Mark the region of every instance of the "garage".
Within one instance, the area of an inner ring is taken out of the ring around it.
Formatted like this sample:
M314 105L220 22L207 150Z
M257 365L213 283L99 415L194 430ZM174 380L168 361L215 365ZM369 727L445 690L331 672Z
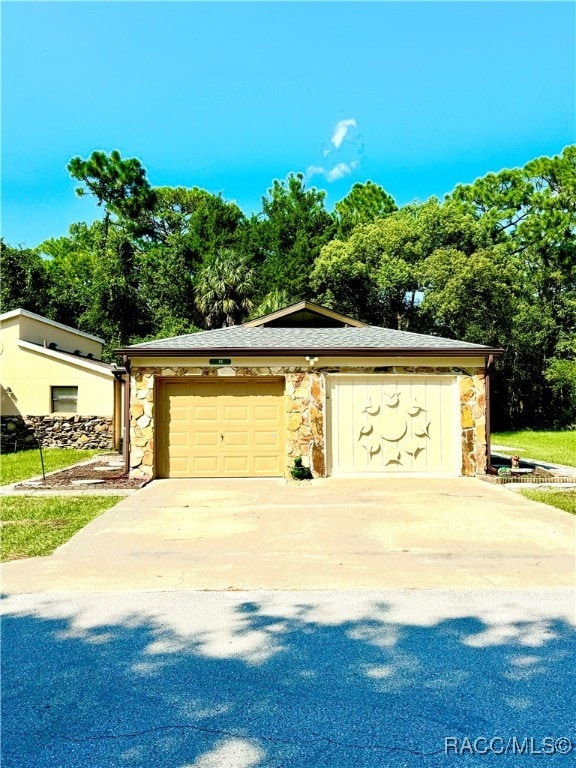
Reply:
M309 467L313 478L336 476L467 476L484 472L490 452L489 437L490 370L501 349L459 340L367 325L335 311L304 301L239 325L144 342L118 350L130 375L125 431L129 442L128 460L132 476L145 478L289 477L297 461Z
M460 455L457 382L455 376L420 376L416 377L380 376L330 376L327 389L329 451L329 470L331 475L370 474L459 475Z
M162 381L158 383L159 416L158 421L158 476L170 478L201 477L271 477L283 475L285 459L284 414L284 383L282 379L266 380L212 380Z

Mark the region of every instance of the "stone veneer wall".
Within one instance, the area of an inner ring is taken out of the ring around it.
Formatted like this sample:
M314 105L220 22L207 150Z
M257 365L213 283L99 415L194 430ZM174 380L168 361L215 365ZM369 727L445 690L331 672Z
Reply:
M459 378L461 414L462 444L462 475L485 474L489 458L486 452L487 447L486 420L486 382L484 369L473 369L466 372Z
M324 409L325 377L315 369L286 373L286 395L288 399L288 409L286 425L287 437L287 471L292 467L297 456L302 456L304 463L310 467L314 476L326 476L325 455L325 428Z
M154 473L154 411L155 381L159 378L200 377L284 377L286 381L286 475L296 457L301 455L316 477L326 476L325 382L327 373L339 373L417 375L441 375L458 376L460 387L462 443L462 475L486 472L486 417L485 376L483 368L409 367L350 367L305 369L301 367L229 367L223 368L199 367L133 367L131 378L130 438L131 453L130 457L131 475L141 477L152 477Z
M112 417L68 416L52 414L48 416L2 416L0 420L0 434L1 450L7 452L36 447L38 439L43 447L109 450L113 449Z
M324 420L324 378L319 372L295 367L272 367L228 367L224 369L181 367L147 367L133 368L131 378L130 441L130 459L131 475L139 477L151 477L154 473L154 386L156 378L193 377L205 377L222 378L231 376L238 377L284 377L286 381L286 398L287 402L286 421L287 442L286 446L287 470L291 468L295 457L302 456L317 477L325 475ZM224 375L217 372L226 371Z

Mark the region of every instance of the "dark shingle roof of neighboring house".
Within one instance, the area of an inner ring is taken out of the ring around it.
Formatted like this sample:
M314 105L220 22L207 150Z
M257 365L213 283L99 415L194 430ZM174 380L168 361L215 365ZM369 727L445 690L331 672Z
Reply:
M241 355L292 356L310 353L337 356L416 355L431 355L482 356L501 353L497 348L434 336L407 332L373 326L329 328L281 327L253 327L241 325L136 344L116 351L131 357L154 356L206 356Z

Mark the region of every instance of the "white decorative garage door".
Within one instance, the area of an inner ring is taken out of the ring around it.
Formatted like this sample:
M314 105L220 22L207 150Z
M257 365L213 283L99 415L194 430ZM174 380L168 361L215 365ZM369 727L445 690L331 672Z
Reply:
M330 474L347 474L376 473L394 474L398 473L456 475L460 474L459 412L455 377L415 376L411 378L403 376L329 377L327 397Z

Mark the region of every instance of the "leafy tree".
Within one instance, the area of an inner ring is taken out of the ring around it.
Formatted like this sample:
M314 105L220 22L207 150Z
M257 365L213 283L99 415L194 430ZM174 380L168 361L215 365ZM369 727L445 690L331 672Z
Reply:
M379 255L374 248L363 248L363 234L371 241L371 233L366 233L366 228L362 227L357 229L348 241L334 240L323 247L314 264L310 277L310 285L313 292L313 299L322 305L359 319L376 322L379 311L379 292L375 277L379 261Z
M199 274L196 284L196 303L203 315L208 328L224 327L238 324L247 316L253 307L252 297L254 293L254 272L245 256L240 255L229 249L221 249L211 262L205 266Z
M369 223L376 219L385 217L398 210L395 200L380 186L369 180L363 184L359 183L354 184L348 195L335 204L335 217L337 221L337 236L340 240L348 237L356 226Z
M144 214L154 207L155 194L146 177L146 172L140 161L136 158L122 159L119 150L113 150L109 155L102 151L94 151L86 161L77 156L69 161L67 169L71 177L83 183L76 190L77 196L91 195L97 199L97 205L105 207L103 234L104 240L108 234L109 225L112 215L125 223L136 236L148 233Z
M560 416L557 420L558 426L576 426L576 295L572 295L566 298L562 310L559 314L560 328L555 346L553 355L546 361L544 372L545 377L558 401L558 408Z
M38 250L42 254L49 277L47 292L47 301L46 314L53 319L71 326L81 328L83 315L90 308L93 299L94 281L94 273L96 266L98 245L101 237L102 222L96 222L89 226L84 223L72 224L69 229L69 236L49 239L41 244Z
M20 306L108 338L108 349L136 340L176 335L206 324L211 328L239 322L250 313L256 317L306 297L369 322L504 346L494 380L497 426L544 426L576 423L576 146L571 146L555 157L537 158L523 167L488 175L470 185L460 185L442 203L434 198L397 209L393 198L372 181L354 185L347 196L336 204L333 217L325 209L325 192L306 188L301 173L274 182L262 201L262 213L247 219L236 205L199 188L151 188L139 159L123 159L118 151L93 153L88 159L72 158L67 169L80 184L78 195L92 195L105 212L100 222L71 225L69 237L46 240L38 250L20 249L1 244L3 312Z
M131 241L121 229L113 229L108 236L106 252L99 254L95 262L90 305L83 314L80 321L81 327L89 332L102 336L107 342L105 349L106 357L110 358L113 349L127 344L150 333L152 329L152 322L145 305L138 278L136 249Z
M522 169L505 169L497 174L491 173L477 180L471 185L458 185L446 199L461 203L478 219L483 219L493 232L494 240L501 242L511 235L529 213L529 206L532 189L530 184L523 175Z
M156 198L154 208L147 214L152 236L147 242L139 245L138 265L141 297L145 305L149 320L158 333L164 336L178 328L190 328L203 323L203 318L196 305L194 295L194 281L204 266L210 264L220 249L233 246L238 240L238 231L244 220L243 214L235 204L224 201L220 195L213 195L196 187L192 189L163 187L155 189Z
M195 271L190 265L186 249L178 247L174 242L167 246L155 245L137 254L139 289L139 296L151 327L161 336L177 335L176 328L186 328L201 322L201 317L197 310L194 298L194 279Z
M309 272L322 246L332 238L335 228L334 221L324 207L325 193L314 188L306 190L303 174L290 174L286 181L275 180L266 197L262 198L262 215L250 221L250 249L259 265L259 292L262 297L272 290L285 290L292 302L311 297L311 290L308 283Z
M523 303L516 310L516 322L509 339L508 373L510 381L522 381L507 398L510 404L508 415L509 423L545 426L549 424L574 423L576 416L571 398L571 371L576 359L576 329L572 307L576 296L576 146L566 148L559 156L537 158L522 168L502 171L479 180L472 185L457 187L451 196L452 200L465 206L491 230L493 241L504 244L511 257L520 256L517 279L526 285ZM505 368L506 358L501 364Z
M471 185L456 187L450 198L467 206L492 229L494 241L509 242L512 250L524 253L527 266L538 283L541 295L549 302L558 292L573 286L576 276L576 146L569 146L559 156L538 158L530 162L523 168L502 171L497 174L490 174Z
M427 330L419 320L418 304L423 285L420 267L437 248L453 248L469 255L489 241L489 237L480 223L470 214L454 205L444 204L433 198L426 203L409 205L385 217L355 228L347 241L334 241L323 248L311 274L311 283L318 301L370 322L390 327Z
M104 215L100 230L97 258L94 268L90 305L82 315L81 322L86 329L103 336L109 342L108 349L128 343L132 337L148 333L151 322L141 295L136 254L139 238L150 237L149 214L155 204L156 196L147 179L145 169L137 158L123 159L116 149L109 154L99 151L93 152L87 161L75 156L68 164L69 175L83 183L76 191L79 196L89 194L95 197L99 206L104 206Z
M238 243L240 229L245 220L244 214L235 203L226 202L220 195L215 195L196 187L189 189L181 187L162 187L154 189L155 201L153 208L148 212L149 224L155 243L177 249L184 255L189 265L199 265L215 256L219 249L233 247Z
M0 283L0 296L1 312L6 312L20 308L40 314L45 314L49 284L49 275L45 264L37 250L11 247L0 240L0 257L2 272L2 279Z
M156 315L154 325L151 331L145 335L135 336L131 339L131 343L137 343L161 339L171 338L177 336L197 332L202 329L188 319L174 316L167 307L162 307Z
M519 259L512 260L504 247L498 245L490 248L481 249L470 255L453 248L438 248L426 259L421 268L421 275L425 289L420 309L422 314L429 319L430 328L440 335L478 343L493 345L502 344L510 334L521 288L518 284Z
M250 318L254 319L271 313L290 305L290 299L286 291L284 290L275 289L266 295L262 301L251 310Z

